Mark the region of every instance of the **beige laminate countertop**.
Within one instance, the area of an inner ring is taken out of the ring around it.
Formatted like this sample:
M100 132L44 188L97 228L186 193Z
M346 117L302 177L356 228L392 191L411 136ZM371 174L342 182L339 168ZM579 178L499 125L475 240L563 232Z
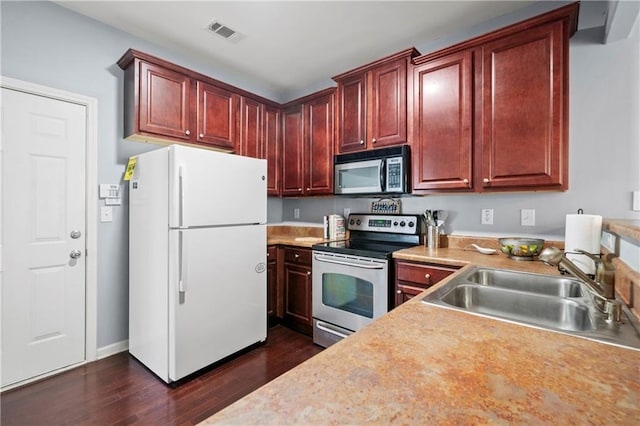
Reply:
M402 305L347 339L331 347L206 420L204 424L389 424L638 424L640 420L640 352L566 335L475 316L421 303L421 295ZM422 246L396 252L394 258L453 265L474 264L533 272L554 273L554 269L539 262L517 262L498 254L489 256L457 249L428 250ZM452 276L426 291L423 295L446 283Z

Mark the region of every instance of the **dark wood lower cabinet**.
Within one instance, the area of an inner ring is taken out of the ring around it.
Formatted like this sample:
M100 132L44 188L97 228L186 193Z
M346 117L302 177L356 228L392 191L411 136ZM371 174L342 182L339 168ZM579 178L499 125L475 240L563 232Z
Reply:
M312 335L312 284L311 261L311 250L307 249L293 248L285 247L280 249L279 258L282 258L280 279L282 294L282 320L285 325L303 333Z
M395 294L395 306L398 306L419 294L426 289L432 286L453 273L459 268L451 266L432 265L428 264L396 260L395 263L395 284L394 288Z

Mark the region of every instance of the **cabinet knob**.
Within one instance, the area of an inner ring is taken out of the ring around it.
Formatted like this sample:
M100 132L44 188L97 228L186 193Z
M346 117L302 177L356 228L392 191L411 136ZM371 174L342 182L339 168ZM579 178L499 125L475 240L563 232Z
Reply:
M266 256L269 257L269 253L267 253Z
M199 136L200 138L204 138L204 133L200 133Z
M310 276L311 275L311 271L308 271L307 274L307 276Z
M302 188L298 188L298 192L301 192L302 190Z
M310 188L308 187L305 189L308 191L310 191Z
M186 130L185 133L187 136L190 135L190 130Z
M488 178L484 178L483 181L485 183L489 183L490 182Z
M300 257L301 256L297 253L295 253L294 255L294 259L295 257L296 259Z
M401 290L397 290L396 293L398 294L402 294L402 291Z
M377 142L376 138L372 138L372 143L376 144L375 143Z
M465 178L463 181L463 183L468 184L469 182L469 180Z
M426 273L428 274L425 274L425 278L427 281L430 280L431 277L430 274Z
M365 143L365 141L364 140L360 140L360 145L364 145Z

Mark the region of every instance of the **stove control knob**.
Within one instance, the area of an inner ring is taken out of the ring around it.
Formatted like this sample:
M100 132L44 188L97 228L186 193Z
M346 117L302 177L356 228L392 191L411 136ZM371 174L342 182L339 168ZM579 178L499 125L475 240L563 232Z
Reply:
M415 223L414 225L414 222L410 221L408 224L409 227L414 227Z
M393 226L398 226L398 222L396 221L394 221Z
M351 224L349 225L354 225L355 222L352 218L349 223Z
M358 219L356 222L356 225L359 225L357 226L361 225L361 220Z
M405 226L405 222L403 221L401 221L400 224L401 227L404 227Z

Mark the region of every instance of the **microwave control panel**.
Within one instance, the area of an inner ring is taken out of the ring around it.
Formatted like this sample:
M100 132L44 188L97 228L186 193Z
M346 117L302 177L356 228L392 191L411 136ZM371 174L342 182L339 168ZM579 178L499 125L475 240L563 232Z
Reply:
M395 157L393 158L388 158L386 161L386 192L403 192L403 162L402 157Z
M380 232L404 234L415 235L419 233L419 215L381 215L359 214L349 214L347 226L349 230L357 231Z

